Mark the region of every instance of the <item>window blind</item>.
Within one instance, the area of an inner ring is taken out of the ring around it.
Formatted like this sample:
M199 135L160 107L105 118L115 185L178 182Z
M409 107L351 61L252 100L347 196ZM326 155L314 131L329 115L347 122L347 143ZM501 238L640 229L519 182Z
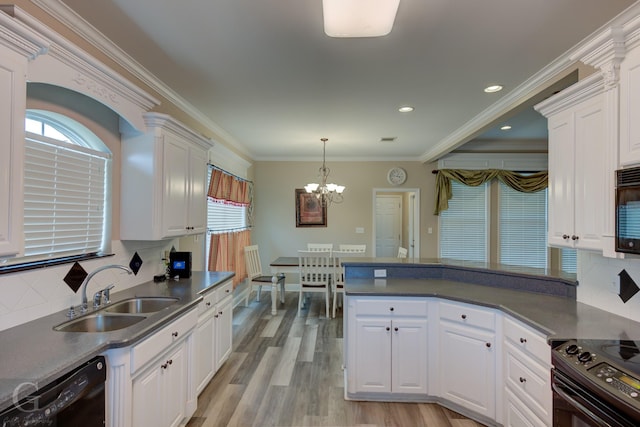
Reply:
M577 273L577 250L569 248L561 248L561 270L568 273Z
M440 213L439 218L440 257L483 262L488 261L488 187L486 183L476 187L467 186L452 180L452 198L449 202L449 209Z
M48 259L71 255L95 253L101 251L105 232L106 176L108 154L41 136L28 133L25 142L24 209L25 256Z
M500 182L499 187L499 262L503 264L525 266L539 268L547 268L548 264L547 237L547 189L533 193L523 193L513 189Z

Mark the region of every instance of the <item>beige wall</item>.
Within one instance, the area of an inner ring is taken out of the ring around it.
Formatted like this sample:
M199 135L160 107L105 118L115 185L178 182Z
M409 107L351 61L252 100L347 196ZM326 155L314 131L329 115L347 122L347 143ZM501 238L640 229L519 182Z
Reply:
M295 215L295 189L317 180L317 171L321 164L320 159L316 162L286 162L264 161L254 163L253 171L255 211L252 238L254 244L259 244L263 266L267 266L270 261L279 256L293 256L309 242L334 243L334 248L341 243L367 244L367 254L371 256L373 225L373 189L415 188L420 190L421 210L420 225L421 257L437 257L437 217L433 215L435 176L431 172L436 164L423 164L419 162L344 162L326 161L331 170L330 181L346 186L343 203L331 205L328 210L328 226L324 228L296 228ZM403 167L407 172L407 181L401 187L392 187L386 180L388 170L394 166ZM364 234L355 233L356 227L364 228ZM429 226L434 230L433 234L425 233Z

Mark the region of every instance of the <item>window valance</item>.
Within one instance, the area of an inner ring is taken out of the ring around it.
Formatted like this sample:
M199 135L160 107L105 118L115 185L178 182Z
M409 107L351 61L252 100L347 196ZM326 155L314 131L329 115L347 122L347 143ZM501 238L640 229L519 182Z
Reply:
M213 167L211 174L211 178L208 190L208 196L216 201L224 203L242 206L249 206L251 201L250 192L250 181L245 180L228 173L218 168Z
M436 178L435 207L434 214L437 215L448 208L448 201L452 198L451 179L455 180L465 185L472 186L477 186L496 178L508 186L520 192L531 193L543 190L548 187L548 171L544 171L528 174L524 174L506 170L495 169L481 170L447 169L441 169L436 172Z

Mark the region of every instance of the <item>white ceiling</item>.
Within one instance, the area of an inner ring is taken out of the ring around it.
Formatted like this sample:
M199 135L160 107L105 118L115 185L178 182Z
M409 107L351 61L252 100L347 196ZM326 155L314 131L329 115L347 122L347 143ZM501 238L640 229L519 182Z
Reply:
M338 39L327 37L322 30L322 0L99 0L63 0L65 3L226 132L254 160L318 159L322 151L321 137L328 137L327 159L424 160L437 144L455 147L499 122L477 120L522 84L634 2L630 0L401 0L394 28L387 37L362 39ZM484 94L483 87L498 83L506 88L498 94ZM541 121L526 132L526 138L540 137ZM416 111L403 115L396 111L399 105L413 105ZM379 142L382 137L397 137L396 142ZM514 140L520 138L515 127L510 135ZM501 134L492 131L485 137L498 138Z

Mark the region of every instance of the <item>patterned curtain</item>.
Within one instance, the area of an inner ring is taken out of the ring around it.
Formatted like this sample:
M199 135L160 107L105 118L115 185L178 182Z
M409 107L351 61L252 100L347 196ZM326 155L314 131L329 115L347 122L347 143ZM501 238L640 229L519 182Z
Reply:
M478 186L486 182L496 178L508 186L518 191L527 193L540 191L548 187L548 170L530 174L522 174L511 171L494 169L482 170L466 170L442 169L437 171L436 179L435 206L434 214L437 215L441 212L448 209L448 200L452 198L452 193L450 180L453 179L463 184L470 186Z
M235 271L233 282L234 287L247 278L246 268L244 256L244 247L250 245L251 239L250 229L243 230L232 230L218 234L210 234L210 248L208 266L208 271ZM217 202L239 206L247 206L250 213L251 207L250 182L239 178L214 167L211 172L211 178L208 191L208 196Z
M250 201L249 182L244 180L239 179L219 169L213 169L211 175L211 180L209 184L208 196L219 201L226 203L246 206L250 206Z
M244 256L244 247L250 245L250 230L244 230L242 231L232 232L220 234L213 234L210 236L211 242L208 266L208 271L233 271L236 273L233 279L233 283L234 287L247 278L246 266Z

